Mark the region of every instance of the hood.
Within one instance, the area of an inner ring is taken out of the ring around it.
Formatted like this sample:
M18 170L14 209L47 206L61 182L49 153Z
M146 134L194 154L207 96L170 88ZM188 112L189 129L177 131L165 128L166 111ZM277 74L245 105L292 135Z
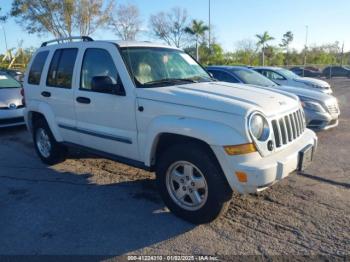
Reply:
M333 100L334 98L333 96L328 94L324 93L314 90L307 89L299 87L285 86L278 86L277 88L282 90L288 92L292 93L298 96L302 96L325 103L327 101Z
M18 106L22 105L22 97L20 93L21 88L0 88L0 107L7 107L11 104L16 104L14 105Z
M206 109L239 115L244 115L248 112L254 110L262 111L265 115L270 116L274 115L279 112L283 112L298 107L298 101L285 95L268 90L253 86L238 84L234 84L223 82L208 82L206 83L198 83L165 87L151 88L140 88L136 89L138 98L170 103Z
M325 81L313 78L305 77L301 77L299 78L298 78L293 79L297 82L299 82L307 84L311 84L316 85L323 88L324 89L329 89L330 87L330 85L326 82Z

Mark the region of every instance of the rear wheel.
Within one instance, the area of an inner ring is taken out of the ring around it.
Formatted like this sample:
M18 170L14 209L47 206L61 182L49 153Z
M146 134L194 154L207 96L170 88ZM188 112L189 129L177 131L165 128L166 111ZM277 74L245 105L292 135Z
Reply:
M232 192L222 171L214 156L206 147L196 143L187 143L180 145L176 145L164 151L157 161L157 168L156 173L158 186L163 199L168 208L176 215L192 223L197 224L208 223L219 217L226 209L232 196Z
M44 119L38 119L34 124L33 131L33 135L34 145L37 153L41 160L46 164L51 165L59 163L64 161L66 156L67 150L64 146L58 143L55 139L47 123Z

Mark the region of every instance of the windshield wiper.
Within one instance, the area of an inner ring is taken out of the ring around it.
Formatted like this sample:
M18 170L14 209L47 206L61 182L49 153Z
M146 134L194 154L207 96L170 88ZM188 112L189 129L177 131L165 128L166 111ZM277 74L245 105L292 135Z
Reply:
M165 78L163 79L157 80L148 82L143 84L144 85L148 86L150 85L167 84L171 84L175 83L175 84L184 82L187 83L197 83L199 82L195 80L190 78Z

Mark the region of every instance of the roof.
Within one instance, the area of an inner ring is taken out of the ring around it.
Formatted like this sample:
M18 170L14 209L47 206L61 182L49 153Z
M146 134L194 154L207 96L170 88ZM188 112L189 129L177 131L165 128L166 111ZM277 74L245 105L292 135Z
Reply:
M107 40L96 40L96 41L89 37L83 36L81 37L75 37L56 39L45 42L42 43L41 47L52 46L54 47L74 44L95 43L112 43L116 44L121 47L148 47L167 48L180 50L178 48L163 44L159 43L154 43L146 41L129 41ZM77 41L71 41L73 40L79 40Z
M119 46L122 47L153 47L164 48L179 49L179 48L159 43L150 42L146 41L118 41L113 40L109 41L106 42L110 42L115 43Z
M276 70L283 69L280 67L266 66L258 66L251 68L254 69L267 69Z
M236 69L250 69L246 66L234 66L218 65L215 65L211 66L207 66L207 69L221 69L225 70Z

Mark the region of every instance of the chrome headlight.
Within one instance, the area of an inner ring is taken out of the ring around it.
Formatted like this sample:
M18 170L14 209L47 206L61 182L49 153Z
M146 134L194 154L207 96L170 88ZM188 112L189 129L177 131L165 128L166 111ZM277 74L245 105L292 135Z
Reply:
M306 85L311 87L320 89L324 89L326 87L323 87L314 83L305 82Z
M322 112L322 113L326 112L326 110L322 104L318 101L311 99L299 96L299 99L300 97L302 107L306 110L310 110L318 112Z
M260 141L264 141L268 139L270 131L269 125L265 117L261 114L256 112L251 115L249 119L249 130L252 136L256 139Z

